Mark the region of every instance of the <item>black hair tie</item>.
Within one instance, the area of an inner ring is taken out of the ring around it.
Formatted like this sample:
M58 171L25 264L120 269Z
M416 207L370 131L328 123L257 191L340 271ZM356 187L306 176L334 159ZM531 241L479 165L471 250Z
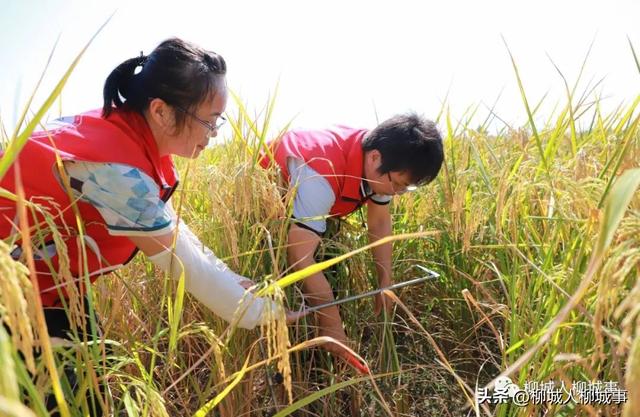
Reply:
M138 58L138 63L137 61L138 66L144 66L144 65L148 59L148 56L146 56L143 54L143 50L142 52L141 50L140 55Z
M148 56L145 56L141 50L139 58L137 56L136 65L134 71L134 75L137 75L143 70L144 66L148 59Z

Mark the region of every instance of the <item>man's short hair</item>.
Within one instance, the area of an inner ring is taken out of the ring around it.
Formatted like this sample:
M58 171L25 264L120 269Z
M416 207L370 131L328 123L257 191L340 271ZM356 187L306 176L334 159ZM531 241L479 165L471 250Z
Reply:
M424 185L429 183L437 176L444 159L442 137L435 123L414 113L410 113L395 116L385 121L372 130L363 141L362 147L365 152L377 150L381 153L381 165L379 169L380 175L392 171L408 172L414 185Z

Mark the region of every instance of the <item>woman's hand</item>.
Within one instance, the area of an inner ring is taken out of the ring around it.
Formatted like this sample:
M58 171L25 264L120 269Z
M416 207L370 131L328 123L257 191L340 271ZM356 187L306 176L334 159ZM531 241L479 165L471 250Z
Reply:
M238 284L244 288L246 290L247 290L256 285L252 280L242 277L244 278L242 278L238 280Z

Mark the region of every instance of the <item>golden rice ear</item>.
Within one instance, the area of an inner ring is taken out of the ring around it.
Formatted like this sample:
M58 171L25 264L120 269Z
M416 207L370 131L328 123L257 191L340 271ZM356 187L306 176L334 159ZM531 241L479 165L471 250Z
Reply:
M28 268L11 257L10 248L4 241L0 240L0 316L2 320L0 327L6 325L10 331L12 343L25 356L25 363L30 372L35 373L35 363L33 353L35 347L34 332L32 325L35 321L33 299L38 296L33 290L29 277Z
M276 312L271 316L269 321L265 326L261 326L261 334L267 339L268 357L277 357L277 369L283 377L283 385L286 391L289 404L293 403L293 394L289 350L291 346L289 338L289 332L286 320L284 303L285 305L284 291L280 290L275 292L271 297L266 297L269 299L273 298L278 307ZM274 312L269 307L270 314Z

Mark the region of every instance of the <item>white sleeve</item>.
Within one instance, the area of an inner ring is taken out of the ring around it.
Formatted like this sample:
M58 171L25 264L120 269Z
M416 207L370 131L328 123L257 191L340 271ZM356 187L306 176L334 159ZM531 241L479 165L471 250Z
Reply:
M233 324L236 319L239 327L250 329L263 322L270 316L274 317L279 305L265 298L258 298L253 294L243 288L238 282L245 278L232 271L207 248L203 251L203 246L185 224L181 223L178 228L177 237L174 252L168 249L149 257L151 262L165 272L169 271L170 276L174 279L179 279L184 267L185 287L193 296L226 321ZM274 314L265 314L265 308L270 308Z
M379 194L373 194L370 198L371 201L376 204L381 205L386 205L390 203L392 199L392 196Z
M230 269L228 267L225 263L215 256L211 249L204 245L194 233L190 229L187 225L180 220L175 220L179 224L178 233L183 233L186 238L197 248L202 251L207 260L214 265L218 271L233 279L238 283L249 279L236 273Z

